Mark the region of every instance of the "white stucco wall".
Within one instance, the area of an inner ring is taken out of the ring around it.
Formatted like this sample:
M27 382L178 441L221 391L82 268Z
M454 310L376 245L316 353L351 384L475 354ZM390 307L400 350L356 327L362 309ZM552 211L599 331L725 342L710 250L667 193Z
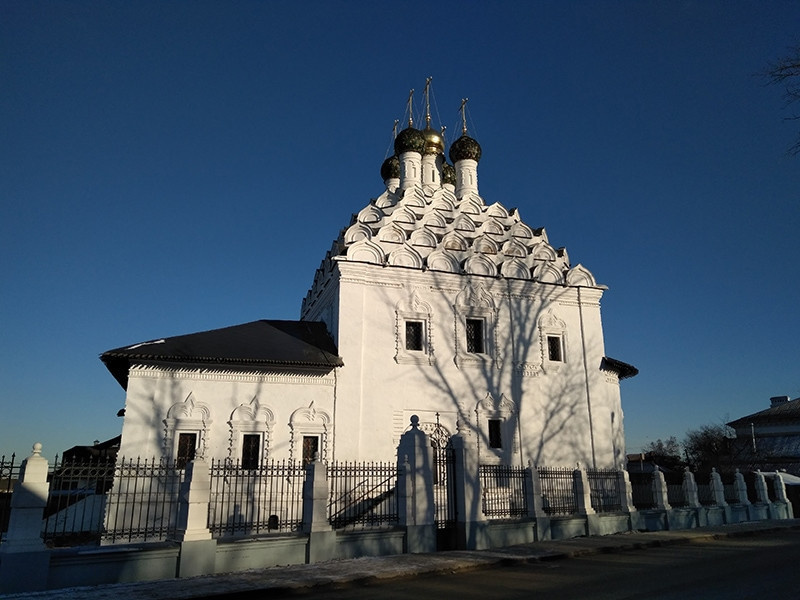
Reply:
M302 435L320 435L323 455L330 449L335 376L333 372L244 370L220 369L188 365L178 368L169 368L163 365L134 365L130 371L120 453L121 457L131 458L176 457L178 432L198 433L198 449L209 459L239 459L243 434L263 434L262 452L264 458L299 459L302 455Z
M456 420L462 420L463 429L475 436L484 462L500 461L513 464L572 465L577 462L611 468L624 454L619 388L615 375L600 370L604 349L599 303L603 290L544 284L537 282L424 271L339 261L326 289L326 302L317 303L314 311L305 316L311 320L328 312L327 304L335 302L340 313L334 333L345 366L338 371L335 454L339 460L388 460L395 456L397 441L414 413L430 428L439 412L441 423L451 434L456 432ZM464 351L464 317L470 315L487 319L487 355L470 355ZM403 352L404 319L426 319L426 352ZM563 335L565 355L562 363L548 361L545 338L547 331ZM488 449L488 418L503 419L503 450Z

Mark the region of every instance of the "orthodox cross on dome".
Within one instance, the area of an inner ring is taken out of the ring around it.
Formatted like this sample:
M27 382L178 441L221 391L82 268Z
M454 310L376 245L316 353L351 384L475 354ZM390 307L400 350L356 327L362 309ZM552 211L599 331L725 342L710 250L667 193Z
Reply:
M431 116L430 113L430 87L432 82L432 78L430 75L426 80L424 91L425 102L426 108L426 113L425 117L426 121L426 128L430 129Z
M399 120L397 119L394 120L393 129L393 139L396 139L397 137L398 128Z
M467 134L466 109L466 103L468 102L468 98L461 99L461 105L459 110L461 114L462 120L462 134L465 135Z
M411 89L409 93L408 102L408 111L409 115L408 126L409 128L413 127L413 99L414 89Z

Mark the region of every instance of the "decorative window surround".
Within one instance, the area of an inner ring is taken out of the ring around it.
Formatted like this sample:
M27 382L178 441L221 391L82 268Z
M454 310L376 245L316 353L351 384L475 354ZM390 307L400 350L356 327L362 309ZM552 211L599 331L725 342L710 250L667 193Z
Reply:
M478 439L480 461L490 464L511 464L513 455L519 454L518 422L516 405L503 394L496 400L491 393L487 393L486 397L477 403L475 411L479 434ZM500 447L494 448L490 446L493 436L491 430L494 426L499 434ZM489 424L494 421L494 425Z
M432 310L429 304L421 300L415 289L407 302L398 303L395 312L396 317L395 330L396 346L395 361L399 364L433 365L434 361L432 338ZM408 350L408 341L406 337L406 322L414 322L421 323L422 329L422 346L420 350Z
M289 424L290 430L290 441L289 448L290 460L302 460L303 452L303 436L319 436L319 460L327 460L328 454L328 435L333 421L327 412L315 409L313 400L309 406L295 410L291 415Z
M257 397L254 397L249 404L241 404L232 412L228 422L229 428L229 459L234 462L241 457L242 441L245 435L252 434L257 434L261 436L260 453L261 462L269 458L269 447L275 420L273 412L267 406L261 406Z
M166 417L163 421L164 427L164 456L177 458L179 433L192 433L197 435L197 442L195 456L199 458L206 457L209 428L212 422L210 418L210 409L205 404L195 401L191 392L184 401L173 404L168 411Z
M455 363L460 368L471 366L481 366L495 363L499 369L502 358L497 351L496 330L496 320L497 310L493 299L481 285L476 288L468 286L457 297L454 305L455 317ZM479 353L469 352L467 338L468 332L467 321L478 320L483 321L483 352Z
M539 328L540 344L542 360L542 368L545 373L554 373L559 371L566 362L568 345L567 347L566 323L553 314L552 310L548 310L539 320ZM556 350L556 354L552 353ZM555 344L558 344L557 349ZM557 356L558 359L553 359Z

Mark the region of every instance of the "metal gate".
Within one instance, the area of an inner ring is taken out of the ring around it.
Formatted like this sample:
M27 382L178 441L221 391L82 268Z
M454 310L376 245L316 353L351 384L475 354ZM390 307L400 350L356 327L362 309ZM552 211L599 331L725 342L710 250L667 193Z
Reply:
M455 485L455 456L448 432L439 424L439 416L437 413L437 425L429 436L433 452L433 480L435 513L434 517L437 531L437 550L443 550L455 549L456 545L456 525L457 519Z

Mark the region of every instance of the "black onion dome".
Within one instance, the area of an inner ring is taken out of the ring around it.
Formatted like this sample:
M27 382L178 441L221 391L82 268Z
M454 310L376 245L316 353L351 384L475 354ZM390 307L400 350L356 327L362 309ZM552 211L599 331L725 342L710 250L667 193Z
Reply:
M424 154L443 154L445 143L442 134L428 126L422 132L425 138Z
M456 185L456 173L454 167L448 163L444 163L442 167L442 183Z
M382 179L385 181L389 179L395 178L395 179L400 177L400 163L397 156L393 155L386 159L383 163L380 171Z
M454 141L450 148L449 155L450 159L454 163L464 159L471 159L479 162L481 155L481 148L478 142L472 138L466 135L463 135Z
M422 154L425 148L426 140L423 132L410 126L400 132L395 139L394 144L395 152L398 156L403 153L408 152L416 152Z

